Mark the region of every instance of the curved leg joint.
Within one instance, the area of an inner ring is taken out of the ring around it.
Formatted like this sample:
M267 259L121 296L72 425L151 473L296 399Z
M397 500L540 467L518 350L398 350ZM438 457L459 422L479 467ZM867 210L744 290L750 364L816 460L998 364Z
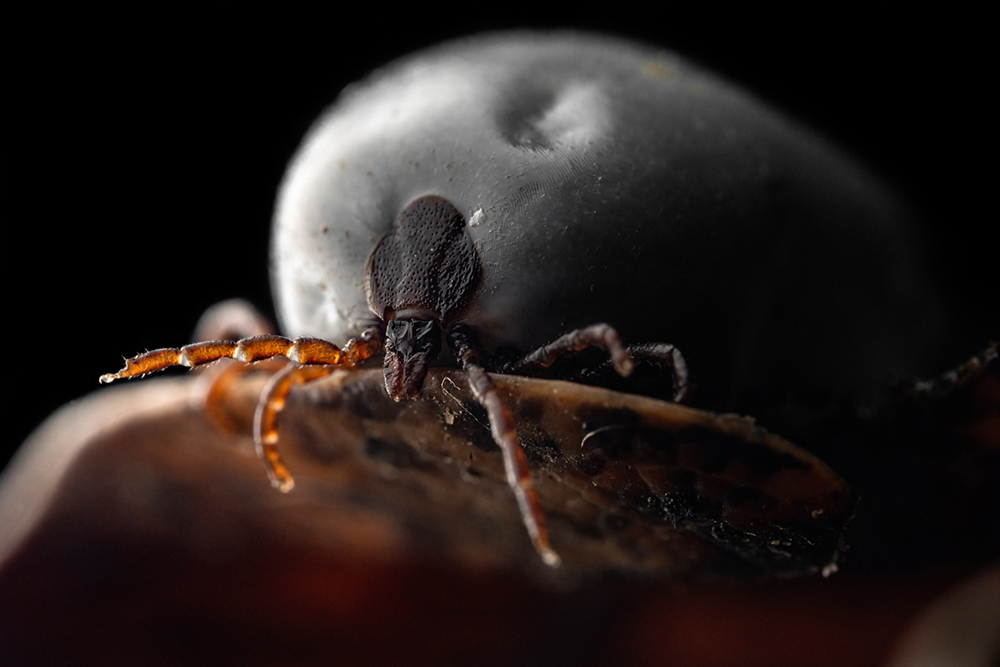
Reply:
M606 349L610 355L616 371L623 376L627 376L632 372L634 364L617 331L608 324L598 323L582 329L572 331L550 343L539 348L510 366L510 373L529 375L549 367L560 357L594 346Z
M284 409L288 395L294 385L319 379L333 373L338 367L333 365L317 365L303 366L295 364L290 364L273 376L262 393L255 413L254 424L254 437L257 453L264 465L272 486L283 492L289 492L294 486L294 480L280 455L278 448L278 415Z
M691 388L686 360L680 350L673 345L664 343L630 345L628 349L631 356L635 361L648 363L672 369L674 379L674 387L673 402L683 402Z

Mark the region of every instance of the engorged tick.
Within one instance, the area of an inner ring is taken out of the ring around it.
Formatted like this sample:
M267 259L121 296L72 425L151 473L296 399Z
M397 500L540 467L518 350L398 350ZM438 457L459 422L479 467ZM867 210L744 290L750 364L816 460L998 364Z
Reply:
M100 376L101 383L143 375L175 365L193 367L227 357L248 363L283 355L293 362L275 374L262 393L255 416L254 433L257 449L274 487L288 492L295 484L278 451L277 418L293 385L325 377L339 368L351 368L383 350L386 393L396 401L418 396L431 364L440 352L442 335L467 376L474 395L487 412L494 439L502 451L507 480L517 500L522 519L535 548L545 563L556 567L561 561L550 546L545 520L513 422L481 360L482 352L473 328L457 320L474 297L483 275L479 257L467 233L464 216L448 200L431 194L416 199L398 215L392 231L375 246L365 266L367 303L377 320L342 348L312 336L291 339L275 335L256 336L239 340L210 341L151 351L128 360L121 372ZM615 330L605 323L571 332L502 369L523 375L551 366L559 356L591 346L606 348L616 369L623 377L631 372L634 362ZM671 345L657 347L656 360L674 369L677 399L683 396L688 383L684 357Z

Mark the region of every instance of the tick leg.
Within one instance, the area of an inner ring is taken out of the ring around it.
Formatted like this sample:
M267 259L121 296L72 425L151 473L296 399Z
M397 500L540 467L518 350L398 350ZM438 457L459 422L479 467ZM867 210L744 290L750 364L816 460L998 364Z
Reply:
M609 352L616 371L623 376L628 376L632 371L634 363L616 330L607 324L599 323L588 327L570 332L532 352L510 366L509 371L514 374L528 375L549 367L559 358L565 355L580 351L591 346L601 347Z
M674 376L674 389L673 402L680 402L685 398L690 386L688 370L686 361L681 352L674 345L663 343L629 345L628 351L633 360L671 368Z
M126 360L126 367L115 374L107 374L100 377L102 383L143 375L177 365L194 367L224 358L232 358L248 363L279 357L287 357L292 363L274 376L265 388L255 414L254 431L258 454L264 463L273 486L287 492L294 486L294 482L278 451L277 415L283 409L288 394L293 385L318 379L330 374L337 368L351 368L367 359L382 348L384 337L380 326L372 326L355 339L349 340L342 350L333 344L316 338L304 337L292 339L274 335L257 336L236 341L211 341L174 348L159 349Z
M456 324L449 333L448 340L469 379L471 389L479 402L487 411L493 437L502 452L508 485L513 491L518 504L523 523L536 550L546 564L552 567L558 567L561 561L558 555L549 545L548 530L538 497L531 480L530 471L511 416L501 400L496 385L480 365L480 353L472 333L467 327Z
M109 383L116 380L140 376L174 366L194 367L224 358L232 358L249 363L283 355L296 363L340 364L343 354L337 346L321 339L304 337L292 340L281 336L265 335L234 341L229 340L200 342L179 348L164 348L145 353L126 360L125 368L114 374L105 374L100 377L100 383Z
M202 372L196 391L197 403L216 426L226 432L237 433L245 426L230 413L226 400L230 393L230 387L243 375L251 370L263 370L274 373L284 367L284 359L276 358L251 365L221 359L216 363L201 367ZM234 340L275 333L274 325L249 302L242 299L231 299L211 305L199 319L195 329L193 340Z
M230 397L232 385L251 370L268 372L272 375L285 367L288 361L281 356L251 364L244 364L231 359L219 360L218 364L203 367L205 371L198 380L198 384L193 391L193 398L195 405L204 409L205 413L216 426L225 432L238 433L245 428L244 422L236 418L226 400Z
M294 480L281 458L277 445L279 439L277 421L278 415L284 408L289 393L294 385L313 381L329 375L339 368L350 368L366 360L381 348L383 341L381 329L373 326L356 339L350 339L339 354L338 363L311 365L303 365L293 362L273 376L262 393L255 413L254 424L254 436L257 454L263 462L272 486L283 492L289 492L294 486Z
M289 492L294 486L294 481L277 448L278 439L277 416L283 410L288 395L294 385L316 380L331 374L338 367L333 365L318 365L302 366L295 364L290 364L273 376L262 393L255 413L254 424L254 436L257 453L264 465L272 486L283 492Z
M951 395L955 390L978 380L991 366L996 370L999 356L997 343L991 343L988 347L955 368L928 380L906 379L893 380L891 388L894 394L899 397L940 399Z
M681 402L689 390L689 377L686 362L681 352L673 345L662 343L635 345L626 348L616 330L608 324L600 323L579 330L575 330L538 349L503 370L516 374L530 375L549 367L560 357L593 346L604 348L609 352L614 369L622 376L628 376L638 361L672 368L675 379L673 401Z

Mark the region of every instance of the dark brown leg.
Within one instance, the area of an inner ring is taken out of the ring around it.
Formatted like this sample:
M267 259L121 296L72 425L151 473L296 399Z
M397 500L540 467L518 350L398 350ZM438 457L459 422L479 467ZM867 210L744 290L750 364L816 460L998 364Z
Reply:
M511 365L509 372L520 375L529 375L549 367L559 358L568 354L580 351L592 346L600 347L608 351L617 372L624 377L630 374L634 364L615 329L605 323L601 323L567 333L549 344L543 346Z
M991 343L986 348L957 367L928 380L906 379L898 379L893 382L891 388L898 397L924 398L942 398L951 395L955 390L979 379L991 366L995 369L1000 357L997 343Z
M546 564L552 567L558 567L561 561L558 555L549 545L548 530L538 497L531 480L530 472L523 449L519 441L512 418L500 399L496 385L480 365L480 354L478 344L470 330L458 324L449 332L448 342L469 378L470 386L479 403L486 409L490 421L492 436L502 452L508 484L513 491L518 504L523 523L536 550Z
M680 402L685 396L689 387L687 366L684 357L675 346L663 343L630 346L625 348L617 331L608 324L600 323L579 330L575 330L532 352L503 370L514 374L530 375L549 367L560 357L577 352L591 346L603 348L609 352L615 370L622 376L628 376L638 361L669 367L673 370L675 381L674 401Z
M663 343L629 345L628 352L635 361L671 368L674 376L674 389L673 402L683 402L690 387L687 365L682 353L674 345Z

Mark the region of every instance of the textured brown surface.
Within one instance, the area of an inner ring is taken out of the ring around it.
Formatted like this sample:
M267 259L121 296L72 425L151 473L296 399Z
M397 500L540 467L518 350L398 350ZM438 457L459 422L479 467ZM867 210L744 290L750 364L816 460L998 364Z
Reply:
M380 392L380 371L341 374L295 392L282 418L282 449L298 484L287 496L270 489L249 437L249 419L263 378L243 379L224 405L241 429L227 434L210 422L202 407L198 380L156 380L105 390L58 413L35 434L0 489L0 644L15 663L148 664L239 662L246 664L642 664L879 664L913 615L956 575L900 579L817 576L789 581L691 580L733 562L723 547L690 522L654 524L621 496L611 498L615 465L585 479L564 454L580 444L582 428L573 415L640 415L624 421L633 433L682 429L705 419L716 429L755 434L743 420L715 420L693 410L562 383L504 379L501 386L520 425L564 567L553 572L540 563L527 540L482 415L475 414L458 372L434 372L420 401L394 404ZM829 515L846 506L844 482L809 455L773 437L756 445L808 463ZM724 505L720 526L779 519ZM730 462L723 473L702 476L708 485L744 478L748 471ZM539 438L541 433L556 434L561 456ZM580 449L613 451L607 440Z

